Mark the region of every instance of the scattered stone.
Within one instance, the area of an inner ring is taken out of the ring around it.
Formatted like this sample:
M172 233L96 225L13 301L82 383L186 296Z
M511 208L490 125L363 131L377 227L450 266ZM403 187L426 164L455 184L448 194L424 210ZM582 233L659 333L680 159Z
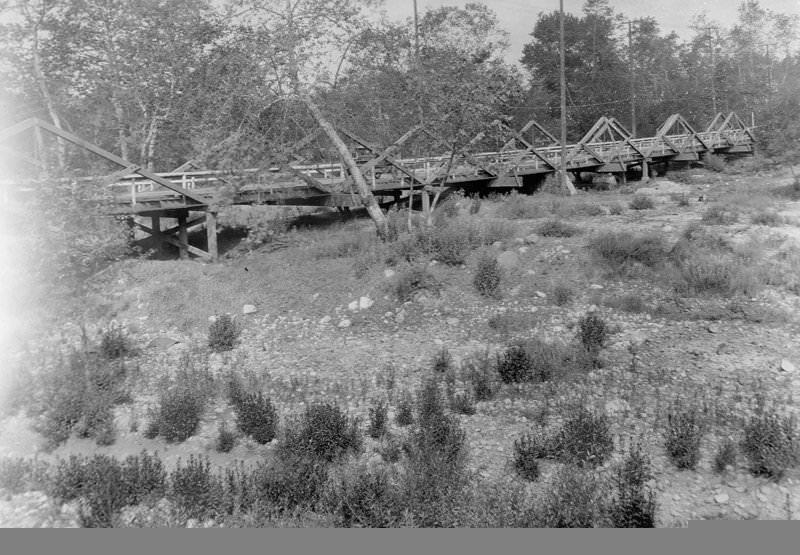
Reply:
M509 296L514 297L518 296L520 294L521 290L521 285L517 285L509 290Z
M358 302L358 309L361 310L366 310L370 308L374 303L372 299L367 296L361 296Z
M519 266L519 258L516 252L512 251L503 251L497 258L497 262L499 267L504 270L511 270Z
M339 322L338 327L341 328L349 328L351 325L352 321L346 318L344 318Z
M605 287L599 284L591 284L589 287L592 289L599 290L603 289Z
M780 364L780 370L786 372L796 372L796 367L792 362L787 359L783 359Z
M256 306L251 304L245 304L242 309L242 313L245 315L251 314L256 312L257 310Z
M217 317L216 315L212 315L208 317L209 324L210 323L215 323L217 319Z
M354 312L358 311L359 307L359 301L355 300L348 304L348 310L352 312Z
M729 500L729 495L725 493L721 493L714 497L715 502L719 504L723 504L728 502Z
M721 343L717 348L716 353L718 355L725 355L730 354L734 351L733 350L729 345L725 343Z
M388 279L389 279L395 276L396 272L392 269L385 269L384 272L384 277Z
M706 328L708 332L714 334L719 333L720 329L718 325L713 323L709 324L708 324Z
M522 246L518 248L518 252L521 254L524 254L528 252L528 247L524 246Z
M153 339L149 344L149 348L160 350L164 350L180 342L176 340L167 336L160 336Z
M675 231L675 229L674 227L670 225L667 225L662 228L662 230L666 233L670 233L674 231Z
M442 346L444 343L445 342L441 339L437 338L435 339L434 340L434 344L436 344L438 346Z
M460 321L458 318L452 317L451 318L447 318L446 321L448 325L454 327L459 325Z
M529 245L532 245L538 243L539 239L538 235L536 234L530 234L524 238L524 242Z
M333 318L329 315L327 315L320 319L319 323L322 325L327 325L332 319Z
M541 291L536 291L536 296L540 298L546 298L547 296L547 294Z
M406 315L405 311L401 309L395 316L395 321L397 324L401 324L405 321Z
M503 248L503 244L502 241L496 241L490 246L493 248L499 250Z

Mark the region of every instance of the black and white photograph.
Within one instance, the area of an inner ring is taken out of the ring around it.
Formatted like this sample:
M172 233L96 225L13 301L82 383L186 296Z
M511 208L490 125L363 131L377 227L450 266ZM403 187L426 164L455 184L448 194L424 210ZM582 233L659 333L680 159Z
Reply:
M748 530L762 522L800 519L800 0L0 0L0 528L451 529L690 529L734 520Z

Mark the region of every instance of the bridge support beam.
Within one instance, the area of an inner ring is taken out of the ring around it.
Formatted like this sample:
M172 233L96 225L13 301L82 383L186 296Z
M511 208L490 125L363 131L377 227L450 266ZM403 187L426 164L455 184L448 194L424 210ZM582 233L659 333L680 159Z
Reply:
M152 230L151 234L154 239L157 250L159 254L163 254L163 236L161 228L160 220L160 216L151 216L151 225L150 229Z
M180 243L179 250L179 257L183 260L188 259L189 255L188 248L187 249L188 241L187 213L181 213L177 215L178 225L178 239Z
M206 222L207 242L208 254L212 262L216 262L218 259L217 226L217 212L210 210L206 211Z
M643 158L642 163L642 172L641 181L649 181L649 170L647 158Z

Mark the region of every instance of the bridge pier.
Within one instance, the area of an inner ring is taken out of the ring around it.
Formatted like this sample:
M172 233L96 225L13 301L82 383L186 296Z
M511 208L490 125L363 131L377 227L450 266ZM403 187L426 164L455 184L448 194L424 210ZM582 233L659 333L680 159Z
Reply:
M163 237L160 220L160 216L154 215L151 218L151 228L152 232L151 234L155 242L156 248L159 254L163 254Z
M180 243L179 250L179 258L183 260L188 259L189 254L187 246L188 245L187 212L182 212L177 215L178 227L178 239Z
M212 262L216 262L218 259L217 226L217 212L212 210L206 210L206 221L207 243L208 254Z

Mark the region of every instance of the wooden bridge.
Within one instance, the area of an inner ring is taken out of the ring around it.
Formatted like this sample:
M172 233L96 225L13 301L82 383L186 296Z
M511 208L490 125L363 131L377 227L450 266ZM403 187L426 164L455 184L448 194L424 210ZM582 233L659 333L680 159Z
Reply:
M193 169L191 161L169 173L154 173L129 162L77 136L40 120L30 119L0 131L0 142L32 128L45 130L121 166L121 170L101 179L101 185L109 189L113 197L112 215L128 215L131 224L155 238L157 244L166 243L176 246L182 258L192 254L207 260L217 259L216 215L221 205L264 204L344 207L358 207L362 204L349 175L342 163L311 163L291 156L314 139L320 132L315 131L294 146L285 162L273 167L247 169L234 172ZM488 187L522 187L528 181L559 170L562 150L560 142L535 121L529 121L519 132L496 120L488 131L505 138L505 143L497 150L482 152L479 147L487 133L480 133L462 149L456 150L422 126L415 126L387 148L382 149L346 129L338 129L339 134L351 143L361 170L379 203L397 202L419 191L424 198L434 190ZM590 172L625 174L632 167L640 168L643 176L648 176L650 165L697 160L704 154L747 154L753 152L755 140L752 132L735 113L717 115L704 131L698 132L679 114L672 115L659 127L654 137L636 138L615 118L601 117L578 143L566 146L566 168L571 173ZM402 157L403 147L419 135L442 148L443 156ZM188 244L188 230L205 225L208 239L206 251ZM160 218L173 218L176 224L164 230ZM150 217L150 227L138 222L133 216ZM19 158L29 158L12 151Z

